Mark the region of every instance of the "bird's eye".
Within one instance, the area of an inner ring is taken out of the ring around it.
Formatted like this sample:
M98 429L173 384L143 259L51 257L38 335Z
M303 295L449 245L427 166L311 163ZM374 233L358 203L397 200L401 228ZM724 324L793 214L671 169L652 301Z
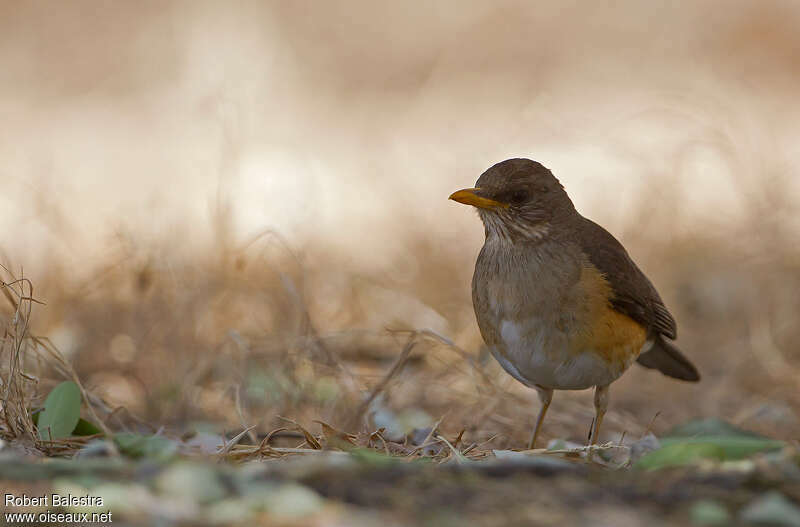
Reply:
M510 199L511 203L515 204L519 204L523 203L527 201L529 197L527 190L519 189L511 193Z

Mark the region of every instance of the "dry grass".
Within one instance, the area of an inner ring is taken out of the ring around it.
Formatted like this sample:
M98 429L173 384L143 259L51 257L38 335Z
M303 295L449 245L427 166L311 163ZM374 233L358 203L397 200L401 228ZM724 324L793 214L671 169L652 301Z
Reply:
M0 430L4 436L18 443L29 452L41 452L53 455L61 453L73 453L93 437L51 441L41 439L31 416L40 403L39 383L42 376L56 374L60 377L70 379L76 382L87 404L86 409L92 419L109 437L113 435L96 413L89 395L75 371L48 338L30 334L30 323L34 304L44 305L33 296L33 283L22 275L18 278L5 266L0 265L4 274L1 286L7 305L2 321L4 332L0 354L0 386L2 390L2 426Z
M319 245L298 248L271 232L239 244L229 235L198 253L181 254L155 250L127 239L108 263L75 277L55 261L37 289L47 305L35 301L31 282L5 269L2 360L2 434L51 454L68 453L83 443L48 444L38 441L29 415L55 383L63 378L79 378L91 404L85 416L115 431L158 432L179 438L201 430L237 437L224 450L233 459L317 448L328 441L332 430L355 443L404 455L421 453L420 445L381 429L394 424L407 431L439 424L424 443L448 441L478 457L487 449L523 446L536 404L534 394L511 380L480 348L467 293L471 262L458 253L437 252L418 237L401 240L416 260L418 272L402 282L330 264L341 257ZM800 336L795 320L800 308L800 258L795 247L779 232L752 238L752 243L731 243L729 231L717 236L712 231L702 237L692 232L660 242L631 237L633 254L647 255L643 263L674 310L681 328L680 344L699 365L705 379L697 386L671 381L654 372L634 368L614 385L604 440L635 440L652 428L658 433L693 416L717 416L784 439L800 434L797 381L800 357L792 345ZM593 415L588 392L558 392L544 434L583 442ZM452 333L409 327L421 309ZM762 215L741 227L740 237L759 232L770 217ZM395 296L412 308L388 304ZM51 335L52 341L32 335ZM449 447L435 453L447 456Z
M657 434L694 416L715 416L780 438L800 437L800 259L796 168L797 7L783 2L657 6L631 2L614 8L509 3L453 3L431 11L392 8L368 2L308 7L268 2L238 6L172 4L140 9L108 4L90 18L71 8L30 5L0 16L4 68L16 81L1 86L9 137L1 145L6 233L2 292L0 366L3 435L50 453L57 446L38 443L29 414L59 380L77 377L85 391L87 416L114 431L162 432L178 437L200 429L242 438L238 448L255 448L288 417L320 438L321 422L362 439L393 423L402 429L440 424L442 437L481 449L523 446L537 403L535 395L508 377L481 348L468 291L481 226L445 209L447 192L470 184L489 163L513 155L530 155L553 167L582 211L613 231L653 280L678 321L681 347L704 374L699 385L682 384L636 366L613 386L603 439L636 438L652 428ZM593 415L589 392L559 392L548 415L543 436L584 441ZM270 439L273 448L297 448L305 434L287 429ZM288 240L271 230L249 238L242 231L284 219ZM206 199L213 201L210 223L199 222ZM25 277L12 262L36 273Z
M33 285L27 278L16 278L3 266L2 293L7 302L1 322L3 327L3 337L0 349L0 359L2 363L0 370L0 382L2 390L2 415L5 431L11 438L25 440L32 443L36 442L37 436L30 413L31 407L31 393L30 384L37 384L37 379L26 372L31 344L28 333L33 301Z

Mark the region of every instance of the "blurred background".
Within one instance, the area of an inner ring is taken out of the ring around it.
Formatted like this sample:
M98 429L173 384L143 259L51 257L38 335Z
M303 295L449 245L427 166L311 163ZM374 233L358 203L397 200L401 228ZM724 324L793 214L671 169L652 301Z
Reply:
M441 420L442 430L494 448L523 446L538 405L535 394L515 382L481 351L468 285L484 232L475 213L446 199L453 190L472 185L483 170L507 157L530 157L543 163L562 181L580 211L615 234L658 287L679 322L679 344L705 375L698 385L683 384L636 366L613 386L605 440L664 430L693 416L717 416L778 437L798 436L800 403L800 261L797 160L800 155L800 67L800 4L793 2L462 2L403 4L351 0L323 2L0 2L0 260L16 276L24 275L34 283L33 333L51 338L104 408L114 426L229 431L252 425L263 435L289 417L311 427L315 418L350 430L384 428L396 437ZM558 392L543 435L584 441L592 418L591 392ZM390 377L358 426L359 406L401 355L411 330L423 330L402 369ZM57 379L46 366L31 358L27 366L37 377L33 398L42 397Z

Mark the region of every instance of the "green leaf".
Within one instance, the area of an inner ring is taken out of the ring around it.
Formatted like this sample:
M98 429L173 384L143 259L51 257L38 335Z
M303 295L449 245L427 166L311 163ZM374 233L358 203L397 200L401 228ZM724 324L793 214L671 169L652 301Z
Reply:
M72 436L86 436L102 434L102 430L93 423L82 418L79 418L78 423L72 431ZM40 416L44 408L40 407L31 411L31 417L34 424L38 427L39 416Z
M763 438L763 436L736 427L723 420L715 418L693 420L678 426L669 431L665 436L672 438L682 437L686 438L691 437L722 436L732 436L758 438Z
M53 440L68 437L75 428L80 418L81 394L77 384L72 381L65 381L53 388L44 403L44 409L38 417L38 429L40 440Z
M715 459L720 460L724 459L724 451L719 447L711 443L701 443L685 442L683 443L676 443L663 447L644 456L636 463L635 467L647 470L654 470L667 467L671 467L692 464L702 459Z
M99 434L102 434L102 431L94 424L80 417L77 424L73 430L71 435L78 436L87 436Z
M736 460L743 459L760 452L766 452L779 450L785 446L785 443L781 441L763 438L742 436L706 436L693 439L669 438L665 438L660 441L664 447L679 444L709 444L713 445L721 450L723 460Z
M649 470L672 466L680 466L694 463L702 459L725 461L744 459L757 453L779 450L785 446L784 442L768 438L736 427L720 419L713 418L691 421L672 430L660 440L662 447L640 459L636 466Z
M694 439L668 438L661 439L662 448L645 455L636 463L636 467L649 470L693 464L703 459L707 459L720 461L744 459L756 453L777 450L784 447L784 442L774 440L736 436L707 436Z
M159 460L167 460L175 455L177 451L177 443L163 436L146 436L130 433L122 433L114 435L114 441L121 452L133 458L149 458Z

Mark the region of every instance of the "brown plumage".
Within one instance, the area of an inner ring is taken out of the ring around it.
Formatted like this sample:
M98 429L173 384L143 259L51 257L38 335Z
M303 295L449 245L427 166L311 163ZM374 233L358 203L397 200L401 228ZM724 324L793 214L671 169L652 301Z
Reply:
M699 381L698 371L677 349L664 340L676 338L676 324L653 285L632 260L621 244L602 227L580 215L557 179L542 164L526 159L511 159L495 165L482 174L474 188L461 190L451 195L451 199L476 207L485 227L486 240L477 260L472 284L473 302L480 332L489 349L506 371L527 386L537 389L543 404L529 446L533 447L554 389L583 389L595 386L596 417L591 442L595 444L608 399L608 388L634 361L672 377L689 381Z

